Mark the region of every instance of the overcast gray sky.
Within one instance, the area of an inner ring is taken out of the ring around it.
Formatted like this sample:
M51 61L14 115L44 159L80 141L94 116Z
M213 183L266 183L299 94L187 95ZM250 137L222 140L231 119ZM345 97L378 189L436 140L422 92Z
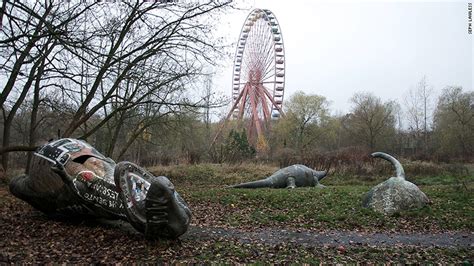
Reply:
M303 0L294 1L280 0L256 0L247 2L247 7L269 9L276 15L283 33L286 57L286 76L285 99L298 90L313 94L323 95L330 101L332 111L348 112L350 108L349 98L357 91L369 91L385 100L397 100L403 104L403 97L409 89L415 87L422 77L426 74L428 84L432 85L437 96L446 85L462 86L465 91L473 89L473 50L472 35L468 35L468 1L449 2L405 1L338 1L334 2ZM238 38L242 24L251 10L246 11L236 11L226 17L222 23L223 30L234 42ZM226 67L222 68L214 81L214 86L225 95L231 96L232 63L230 59Z

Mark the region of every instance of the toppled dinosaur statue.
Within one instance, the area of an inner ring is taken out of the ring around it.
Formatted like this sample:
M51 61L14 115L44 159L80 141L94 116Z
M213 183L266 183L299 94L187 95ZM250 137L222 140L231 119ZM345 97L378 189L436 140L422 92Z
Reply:
M270 176L264 179L240 184L231 186L231 188L284 188L307 187L314 186L321 187L325 187L318 182L327 176L327 171L317 171L310 168L304 165L297 164L290 166L286 167L279 170Z
M414 184L406 180L404 170L401 164L394 157L382 152L376 152L371 154L372 157L384 159L392 163L396 171L396 176L389 179L381 183L374 187L368 192L363 200L363 206L367 208L372 208L376 211L386 214L392 214L404 210L419 208L423 207L430 202L427 196Z
M60 139L41 146L35 154L29 175L24 175L13 178L10 183L10 190L13 195L27 202L37 209L51 216L82 217L89 216L110 219L121 219L129 222L134 228L143 233L148 238L176 238L186 232L190 222L191 213L186 203L175 190L173 185L165 176L155 176L131 162L121 162L117 164L111 159L104 156L86 142L75 139Z

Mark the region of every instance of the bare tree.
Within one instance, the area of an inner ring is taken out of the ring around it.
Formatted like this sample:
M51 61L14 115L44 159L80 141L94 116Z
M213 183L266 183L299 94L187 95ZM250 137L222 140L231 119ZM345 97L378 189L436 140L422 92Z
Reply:
M79 4L69 5L69 9L62 8L60 3L55 3L51 1L27 3L4 1L5 16L8 23L2 32L2 39L0 39L2 72L0 74L6 77L6 83L0 96L0 103L2 111L4 124L2 138L2 165L6 170L8 166L8 151L21 150L31 150L35 148L30 145L36 141L30 138L29 146L10 145L11 127L17 112L27 99L34 84L36 97L39 93L39 90L45 86L39 84L47 71L44 63L55 54L59 36L64 35L64 29L68 23L76 18L91 6L84 5L81 9ZM31 131L34 127L36 115L33 111ZM39 99L34 99L34 103L39 103ZM30 132L29 136L34 138L34 134Z
M418 83L416 88L409 90L405 96L405 107L408 117L409 129L415 137L416 149L418 150L420 146L422 147L423 152L427 153L429 146L428 139L432 124L433 100L433 87L427 84L426 76L424 76ZM420 145L421 139L423 144L424 145Z
M65 34L64 29L69 23L80 16L96 4L86 5L78 3L74 5L69 4L66 10L61 3L53 3L53 1L41 1L30 3L24 3L20 1L4 1L4 14L8 23L8 27L4 27L2 37L0 41L0 47L5 52L2 67L6 72L7 76L7 81L0 95L0 107L4 108L4 104L16 84L19 77L24 75L22 68L27 65L34 63L39 55L34 53L38 45L41 47L41 43L44 39L59 38Z
M106 125L110 127L113 120L118 130L110 128L115 136L127 117L127 112L135 112L148 108L159 112L151 114L158 117L191 108L203 107L199 99L192 99L185 94L191 83L202 74L203 67L214 63L221 54L219 41L212 37L212 28L222 9L229 5L229 1L217 1L167 4L161 1L146 1L111 3L55 3L51 1L27 3L5 0L3 8L8 23L0 42L2 71L7 81L0 97L4 124L2 142L2 151L14 150L10 145L11 122L15 117L16 110L27 101L32 103L31 123L28 146L34 145L39 123L38 111L41 104L54 108L54 102L39 95L53 95L61 100L65 109L59 110L63 115L57 126L58 130L62 127L61 136L89 138ZM113 154L117 140L114 136L109 144L108 152ZM2 162L7 167L8 157L3 153Z
M474 92L463 92L463 88L459 87L449 86L444 89L437 106L435 113L435 134L437 141L439 152L454 158L461 156L466 160L474 156Z

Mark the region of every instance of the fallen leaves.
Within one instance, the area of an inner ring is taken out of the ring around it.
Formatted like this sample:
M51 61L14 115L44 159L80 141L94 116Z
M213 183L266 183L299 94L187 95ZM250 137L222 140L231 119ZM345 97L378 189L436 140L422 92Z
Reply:
M251 206L243 206L237 202L223 203L218 200L189 201L194 213L193 220L193 230L178 240L145 241L142 235L126 228L109 225L92 220L54 220L48 218L25 203L12 197L5 187L0 187L0 264L7 263L91 263L89 264L144 262L155 263L255 263L259 262L284 263L343 263L358 262L377 263L384 262L411 263L420 262L453 263L472 262L473 247L463 248L443 248L431 246L413 246L401 244L390 246L390 239L384 239L388 245L366 244L372 236L367 236L365 240L349 238L346 243L343 237L353 233L365 236L364 230L344 231L334 231L320 230L325 222L306 220L298 216L296 220L265 221L256 224L246 223L255 210L260 216L274 211L260 204L261 209L257 211ZM467 241L472 238L472 234L466 232L461 238ZM283 207L276 212L289 213L290 209ZM316 232L322 235L321 239L313 237ZM394 236L398 235L399 231L393 230ZM309 225L313 227L307 228L301 225Z

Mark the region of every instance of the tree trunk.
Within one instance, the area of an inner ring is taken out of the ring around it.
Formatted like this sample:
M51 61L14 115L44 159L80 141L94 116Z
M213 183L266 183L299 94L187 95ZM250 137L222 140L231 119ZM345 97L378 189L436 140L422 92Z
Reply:
M124 113L120 113L122 114L119 116L118 122L115 128L113 133L112 138L109 143L109 145L107 149L106 154L108 157L112 157L115 149L119 134L122 128L122 126L124 122L124 118L123 117Z
M133 143L138 137L142 133L143 133L147 126L144 125L143 127L137 129L131 136L120 151L118 156L118 160L120 160Z
M33 101L31 115L30 119L29 138L29 146L35 146L36 142L36 136L37 118L40 101L40 97L39 95L41 87L40 88L41 77L44 71L45 63L44 65L44 60L43 60L38 70L38 72L35 83ZM30 170L33 153L29 151L27 158L26 174L28 174Z
M29 73L28 79L23 88L21 93L16 102L13 106L4 122L4 127L3 136L2 147L7 147L10 145L11 127L14 119L19 108L24 101L35 78L39 78L43 74L39 71L37 71L39 66L45 59L49 54L54 46L52 44L49 48L47 44L43 48L44 53L41 58L36 61L32 67ZM8 165L9 157L8 153L2 154L2 159L1 163L5 171L8 169Z

